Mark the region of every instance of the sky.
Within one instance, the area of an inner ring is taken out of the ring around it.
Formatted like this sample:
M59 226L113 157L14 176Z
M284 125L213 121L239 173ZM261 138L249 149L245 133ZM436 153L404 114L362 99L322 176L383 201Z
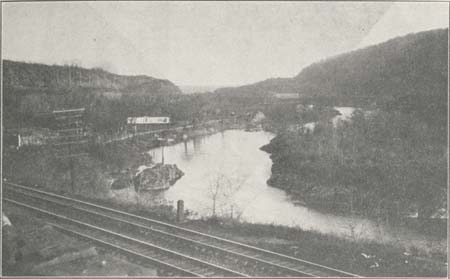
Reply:
M88 2L42 2L2 3L2 55L4 59L51 64L76 64L87 68L100 67L117 74L134 75L143 74L159 78L169 79L178 85L213 86L228 86L248 84L273 77L291 77L299 73L301 69L316 61L365 46L379 43L394 37L420 31L448 27L449 17L449 3L333 2L125 2Z

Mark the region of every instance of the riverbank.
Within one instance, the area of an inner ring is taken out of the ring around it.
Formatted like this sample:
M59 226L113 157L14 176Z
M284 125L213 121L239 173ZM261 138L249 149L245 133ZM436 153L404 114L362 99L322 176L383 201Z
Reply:
M194 213L189 217L193 219L207 218L213 215L252 223L267 224L273 223L282 226L297 227L307 230L313 230L345 239L363 239L377 242L382 244L390 243L399 247L405 247L416 246L420 249L429 250L429 246L440 245L445 236L436 237L430 233L421 233L397 223L392 224L373 220L365 216L338 214L331 211L327 213L315 210L304 204L299 204L283 191L267 185L266 181L270 176L272 163L267 153L258 148L270 141L274 134L265 132L248 132L235 130L217 134L183 144L175 145L164 149L166 161L179 166L187 174L168 190L161 193L137 196L133 189L118 191L115 195L116 201L142 205L163 203L175 205L177 200L184 200L185 208ZM150 151L157 162L160 158L162 149Z
M287 128L277 132L277 136L261 149L269 153L273 163L271 176L267 182L270 186L284 190L292 199L298 203L317 210L334 214L368 216L378 221L388 222L420 223L418 227L428 227L430 223L438 223L437 218L446 223L446 171L447 149L436 131L439 127L430 126L409 114L397 112L363 111L352 108L337 108L348 112L336 117L322 119L307 129L293 129ZM417 222L412 222L404 218L417 215ZM339 124L337 118L346 120Z

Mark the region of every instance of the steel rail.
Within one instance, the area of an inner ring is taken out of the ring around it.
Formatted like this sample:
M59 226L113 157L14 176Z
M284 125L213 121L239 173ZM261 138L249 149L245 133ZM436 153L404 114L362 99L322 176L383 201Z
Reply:
M62 220L80 227L89 229L100 232L105 235L113 236L119 238L138 244L144 247L170 254L179 258L182 258L200 265L199 266L192 267L197 269L206 267L218 270L222 273L222 277L224 273L227 274L232 275L232 277L249 277L247 276L225 268L188 256L182 254L165 248L159 247L143 241L118 233L108 230L61 215L13 200L4 197L3 200L40 213ZM146 259L157 263L195 276L196 277L204 277L202 274L181 268L154 258L144 255ZM115 249L120 248L118 249L142 258L142 254L120 246L113 244L107 242L91 236L87 236L98 242L100 242ZM81 236L86 234L81 233L65 228L65 229Z
M76 232L53 223L48 223L53 227L67 234L70 234L80 238L85 239L91 242L97 243L108 248L112 248L113 249L140 259L146 260L152 263L175 270L193 277L202 277L201 275L196 273L190 272L178 267L151 257L145 255L119 246L99 239L80 232Z
M115 217L75 206L72 206L69 208L74 209L90 214L98 216L115 221L121 222L127 225L131 225L137 228L141 229L179 240L214 250L231 255L239 257L244 259L253 261L257 263L261 263L271 267L279 268L277 269L281 270L285 270L297 276L305 277L314 277L318 276L304 271L300 271L289 267L279 265L275 263L260 259L252 257L248 255L240 253L209 244L174 234L147 226L124 219ZM62 207L67 207L67 204L61 203L63 202L48 199L48 197L37 197L32 195L26 191L17 191L19 192L33 198L43 200L57 204Z
M258 252L266 255L273 256L286 261L289 263L296 263L306 265L309 267L316 268L319 270L330 273L331 277L335 274L339 275L333 277L361 277L361 276L334 268L315 263L305 260L286 255L272 251L249 245L235 241L207 234L193 230L156 220L133 214L108 207L68 197L45 191L34 189L30 187L9 182L4 183L13 187L11 188L19 188L28 191L39 193L45 196L50 196L56 199L60 199L71 202L76 204L83 205L108 212L113 213L132 218L139 221L155 224L181 232L187 233L196 236L203 237L208 240L214 240L226 244L232 245L255 252ZM292 269L299 272L303 271L295 269L291 267L282 265L281 263L270 263L286 268ZM255 257L251 257L260 261L261 259ZM223 249L231 252L233 250ZM316 274L311 276L317 276Z

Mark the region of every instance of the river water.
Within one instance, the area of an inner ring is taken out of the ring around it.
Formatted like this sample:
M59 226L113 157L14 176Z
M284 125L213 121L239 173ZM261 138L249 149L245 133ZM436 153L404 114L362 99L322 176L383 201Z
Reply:
M287 194L282 190L268 186L266 182L270 177L272 164L269 154L258 148L270 142L274 135L265 131L253 132L248 132L240 130L229 130L220 133L190 140L170 146L154 149L149 151L156 162L161 161L163 151L165 164L175 164L186 174L168 190L157 193L145 193L140 202L176 204L176 200L184 200L185 208L192 212L191 218L211 217L213 213L222 217L238 218L242 221L257 223L284 225L357 239L361 238L381 242L394 242L406 245L426 246L429 241L427 237L406 228L380 224L368 219L356 217L348 217L323 213L310 209L291 200ZM123 200L127 199L132 201L137 199L133 189L124 189L115 193L116 198Z

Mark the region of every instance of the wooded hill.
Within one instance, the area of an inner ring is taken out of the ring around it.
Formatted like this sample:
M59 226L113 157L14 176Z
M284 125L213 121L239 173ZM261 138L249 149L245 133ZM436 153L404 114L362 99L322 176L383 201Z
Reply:
M392 39L383 43L336 56L313 64L305 68L297 75L291 78L277 78L265 80L254 84L238 87L217 89L215 93L231 95L237 97L266 95L271 92L284 93L299 93L303 99L330 105L360 106L374 106L389 109L398 109L415 112L420 111L421 117L430 117L434 115L442 115L446 120L447 110L448 54L448 29L438 29L404 36Z
M181 93L180 89L168 80L159 79L143 75L133 76L127 76L114 74L99 68L87 69L74 65L50 65L31 63L18 62L7 60L3 60L3 84L4 88L21 89L28 89L26 88L45 90L52 90L76 88L92 88L99 89L118 90L129 93Z
M169 100L183 98L180 89L170 81L142 75L136 76L126 76L114 74L101 69L87 69L72 65L61 66L19 62L3 60L3 125L8 128L41 126L45 127L48 121L42 119L38 116L54 110L86 107L88 124L92 124L95 129L103 130L114 129L122 125L128 116L172 114L176 112L177 108L169 104Z
M304 99L317 104L361 107L353 115L352 120L337 128L325 119L317 123L313 132L309 133L282 131L263 149L270 152L273 163L269 185L289 191L307 202L334 211L340 208L347 212L354 212L386 219L394 219L415 212L425 221L438 211L447 208L447 147L448 51L448 28L413 34L393 39L381 44L337 56L311 65L292 78L268 80L241 88L221 89L224 95L266 94L270 91L279 92L299 92ZM278 119L284 120L289 113L280 109ZM296 120L296 124L307 121L304 117ZM364 114L368 110L376 111L372 115Z

